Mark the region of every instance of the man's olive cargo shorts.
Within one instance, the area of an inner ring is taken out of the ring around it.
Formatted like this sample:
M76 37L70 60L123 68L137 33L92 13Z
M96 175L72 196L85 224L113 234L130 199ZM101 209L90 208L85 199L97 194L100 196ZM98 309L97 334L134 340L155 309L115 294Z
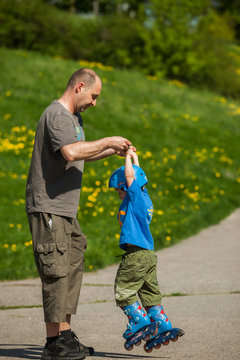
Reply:
M76 314L84 267L84 254L87 244L86 237L82 232L77 219L64 217L45 213L35 212L33 213L28 213L29 226L32 234L34 255L36 264L42 283L42 291L44 314L45 322L65 322L67 314Z

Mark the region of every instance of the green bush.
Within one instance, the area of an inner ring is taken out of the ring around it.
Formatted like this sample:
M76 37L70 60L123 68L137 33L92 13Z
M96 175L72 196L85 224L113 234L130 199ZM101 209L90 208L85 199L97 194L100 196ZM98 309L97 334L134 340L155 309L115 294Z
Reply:
M69 58L99 62L119 68L133 68L141 71L148 75L177 79L195 86L206 87L219 92L227 96L240 97L239 57L232 56L232 51L228 49L234 42L234 32L229 28L227 15L219 15L211 9L210 0L201 0L194 2L183 0L179 3L174 0L151 0L151 15L148 25L146 25L146 17L131 19L127 16L115 15L88 19L59 10L54 7L39 0L0 0L0 45L9 48L22 48L39 51L43 53Z

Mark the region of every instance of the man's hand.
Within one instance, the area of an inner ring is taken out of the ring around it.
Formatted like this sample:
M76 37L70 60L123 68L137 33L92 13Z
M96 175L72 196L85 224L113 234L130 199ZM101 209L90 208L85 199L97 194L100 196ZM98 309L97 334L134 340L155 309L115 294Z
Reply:
M135 147L131 145L128 149L122 152L117 151L117 154L120 156L124 157L128 154L129 150L130 150L135 153L136 152L136 148Z
M109 148L113 148L117 152L121 152L121 153L126 151L132 144L128 139L118 136L108 137L109 143Z

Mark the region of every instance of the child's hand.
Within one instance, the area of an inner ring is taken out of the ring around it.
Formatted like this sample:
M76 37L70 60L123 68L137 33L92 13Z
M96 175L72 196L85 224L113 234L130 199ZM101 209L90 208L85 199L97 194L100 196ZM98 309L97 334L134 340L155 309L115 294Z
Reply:
M130 147L129 145L129 149L132 149L134 153L135 151L136 153L136 148L135 147L131 145Z
M136 148L132 146L129 146L129 148L126 153L126 154L130 156L131 159L132 157L133 164L139 166L139 162L137 153L136 152Z
M134 156L134 152L131 146L126 152L126 155L128 155L132 158Z

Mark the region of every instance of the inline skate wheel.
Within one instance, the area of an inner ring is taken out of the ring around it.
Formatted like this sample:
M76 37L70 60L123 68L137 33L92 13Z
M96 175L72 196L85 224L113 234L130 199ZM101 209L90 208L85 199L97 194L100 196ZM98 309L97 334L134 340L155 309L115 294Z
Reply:
M167 340L161 344L163 344L163 345L167 346L169 344L169 340Z
M144 351L148 353L151 353L153 349L154 348L149 348L149 350L146 343L144 346Z
M159 349L161 347L161 343L160 343L156 345L154 345L155 350L156 349Z
M127 351L131 351L133 349L133 345L131 344L132 345L127 345L127 343L125 343L124 346Z
M176 342L178 339L178 335L176 335L176 337L171 339L172 342Z
M136 346L140 346L141 344L141 340L137 341L134 345Z

